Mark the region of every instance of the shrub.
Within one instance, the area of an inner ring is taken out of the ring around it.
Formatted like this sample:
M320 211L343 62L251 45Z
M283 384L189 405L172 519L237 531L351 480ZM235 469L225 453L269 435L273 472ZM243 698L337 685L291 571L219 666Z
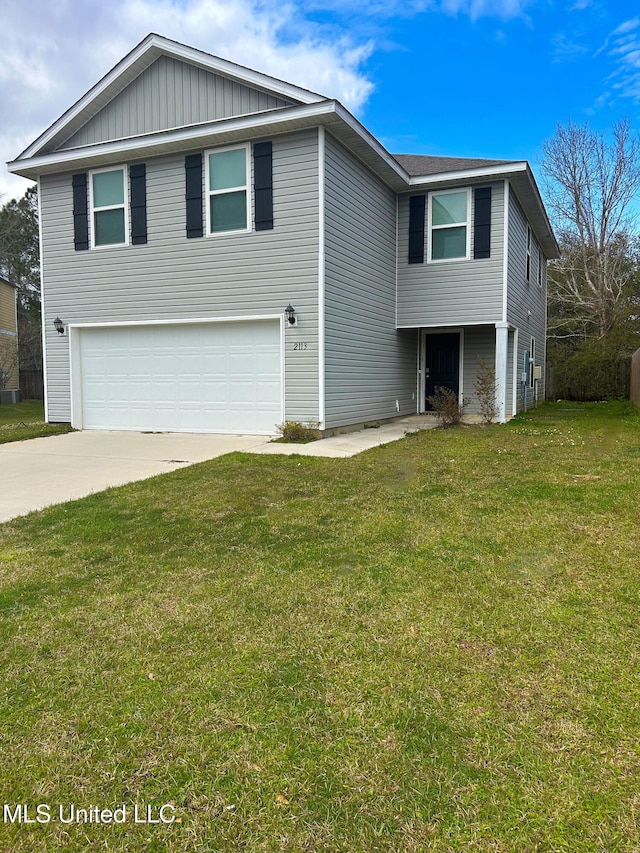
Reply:
M459 402L458 397L454 391L441 386L437 388L432 396L427 397L428 402L432 408L437 421L441 427L445 428L460 424L464 413L464 410L468 404L468 400L464 399Z
M629 395L631 354L613 335L604 338L588 342L569 354L551 347L550 359L549 382L547 392L548 397L579 401L589 401L627 399Z
M482 418L483 423L490 424L498 414L498 407L496 397L496 382L495 369L491 367L481 358L477 356L478 369L474 385L474 389L479 401L480 414Z
M308 422L304 424L298 421L286 421L282 424L280 424L276 427L281 437L275 441L291 443L308 443L316 440L320 438L319 427L319 422Z

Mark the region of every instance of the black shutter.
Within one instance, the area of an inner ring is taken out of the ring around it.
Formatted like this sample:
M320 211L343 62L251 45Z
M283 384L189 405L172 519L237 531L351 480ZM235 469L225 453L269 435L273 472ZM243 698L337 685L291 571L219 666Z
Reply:
M255 216L255 230L257 231L273 229L273 198L272 175L272 144L271 141L253 144L254 168L254 194Z
M146 168L144 164L132 165L129 170L130 184L131 210L131 241L133 245L147 244L147 221L146 198Z
M202 158L201 154L185 156L186 198L186 222L187 238L203 237L203 215Z
M491 204L492 192L491 187L483 187L474 189L474 259L483 259L490 258L491 240Z
M424 263L424 235L425 217L426 195L410 196L409 202L410 206L409 211L409 245L408 264Z
M76 251L89 250L88 218L88 206L87 173L80 173L72 176L73 204L74 240L74 246Z

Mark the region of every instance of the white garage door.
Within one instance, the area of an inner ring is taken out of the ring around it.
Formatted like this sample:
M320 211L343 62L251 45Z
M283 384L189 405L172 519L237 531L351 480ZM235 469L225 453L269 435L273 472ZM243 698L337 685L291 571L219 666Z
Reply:
M282 422L282 393L280 327L279 320L155 325L79 329L79 369L73 372L74 397L81 385L81 428L152 431L244 433L274 433L276 424Z

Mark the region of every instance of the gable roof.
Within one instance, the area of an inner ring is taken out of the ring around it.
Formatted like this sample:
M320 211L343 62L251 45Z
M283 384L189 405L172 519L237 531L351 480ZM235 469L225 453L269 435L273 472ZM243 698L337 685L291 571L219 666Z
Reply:
M462 158L422 155L401 154L393 154L394 157L410 176L428 176L443 173L469 170L497 166L509 165L517 161L501 160L494 160L475 158Z
M196 49L156 34L152 32L141 42L16 158L17 161L52 152L61 144L72 136L141 74L162 56L182 61L271 95L279 96L294 104L311 104L326 100L323 96L297 86Z
M428 190L443 185L450 187L473 183L485 182L491 179L508 181L523 208L527 210L529 221L543 251L547 258L559 257L560 251L543 203L538 187L530 167L526 161L496 160L477 158L463 158L420 155L401 155L395 154L394 158L407 173L409 186L415 192Z
M525 161L496 160L415 155L392 155L340 102L157 35L152 32L12 162L8 163L8 171L35 180L40 176L70 169L96 168L117 163L129 157L148 157L235 143L306 129L325 127L356 156L396 192L427 191L443 185L454 186L490 180L509 180L530 221L546 257L559 257L559 249L531 169ZM279 99L278 106L244 114L197 120L195 124L157 128L118 138L94 141L77 133L160 58L167 57L193 66Z

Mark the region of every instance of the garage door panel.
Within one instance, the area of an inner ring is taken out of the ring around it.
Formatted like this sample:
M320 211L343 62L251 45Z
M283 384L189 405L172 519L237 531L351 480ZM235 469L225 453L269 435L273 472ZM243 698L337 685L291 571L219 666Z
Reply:
M80 383L83 428L177 431L273 433L281 418L282 378L281 373L280 326L279 321L205 323L81 329L80 334L80 369L74 372L74 387Z

